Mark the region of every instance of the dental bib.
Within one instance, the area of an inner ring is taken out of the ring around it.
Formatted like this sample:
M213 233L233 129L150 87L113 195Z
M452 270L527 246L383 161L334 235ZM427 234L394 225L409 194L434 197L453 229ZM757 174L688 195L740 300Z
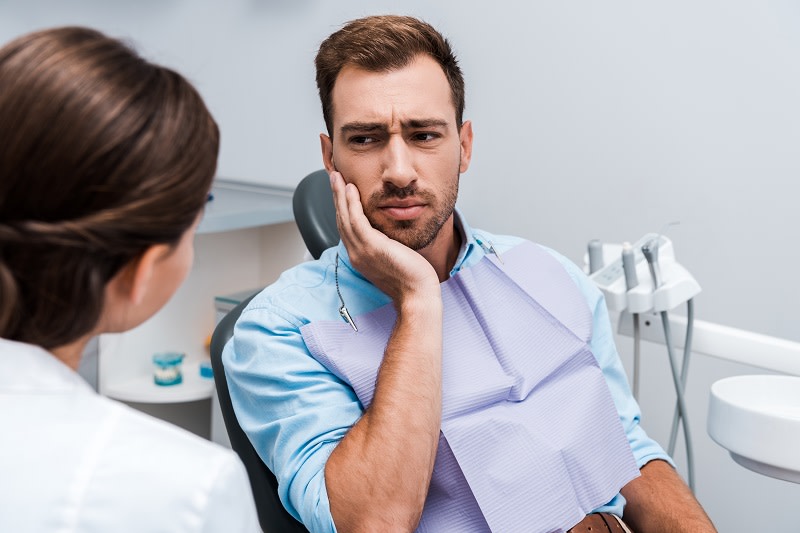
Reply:
M417 532L513 531L540 532L564 532L594 509L609 502L639 472L604 377L588 345L593 318L583 297L563 267L541 247L527 241L504 253L501 260L487 254L479 263L456 274L441 285L444 308L442 425L438 450L429 492ZM353 388L365 410L370 406L381 361L396 318L395 308L390 304L354 318L359 332L343 321L317 321L300 328L312 356Z

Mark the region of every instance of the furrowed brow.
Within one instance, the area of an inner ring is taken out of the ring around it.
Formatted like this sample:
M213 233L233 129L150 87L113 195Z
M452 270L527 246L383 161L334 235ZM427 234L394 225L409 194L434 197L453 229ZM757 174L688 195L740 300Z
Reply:
M439 119L413 119L403 123L403 127L411 129L430 128L446 129L448 125L447 121Z
M387 127L384 124L367 122L352 122L343 125L340 129L340 133L343 135L350 133L379 132L383 132L387 131Z

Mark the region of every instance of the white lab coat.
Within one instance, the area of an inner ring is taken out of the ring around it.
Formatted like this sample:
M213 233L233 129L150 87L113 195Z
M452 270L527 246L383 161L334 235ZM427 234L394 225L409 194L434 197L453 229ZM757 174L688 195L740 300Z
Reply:
M234 453L179 428L96 394L80 376L47 352L37 347L0 339L0 532L204 532L259 532L253 499L244 468Z

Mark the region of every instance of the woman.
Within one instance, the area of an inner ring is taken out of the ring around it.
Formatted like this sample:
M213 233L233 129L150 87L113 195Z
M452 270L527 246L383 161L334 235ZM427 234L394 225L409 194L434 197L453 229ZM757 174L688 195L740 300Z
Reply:
M88 28L64 27L33 33L14 40L0 50L0 429L0 531L258 531L250 488L242 465L231 452L184 431L95 394L75 371L87 341L98 333L127 331L143 322L165 304L188 273L193 259L193 236L215 174L219 140L218 128L195 89L176 72L148 63L122 43Z

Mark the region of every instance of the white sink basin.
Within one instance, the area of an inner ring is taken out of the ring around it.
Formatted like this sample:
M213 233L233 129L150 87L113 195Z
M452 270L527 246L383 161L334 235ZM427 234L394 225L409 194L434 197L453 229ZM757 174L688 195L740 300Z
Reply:
M793 482L800 483L800 377L777 375L747 375L722 379L712 384L708 418L708 431L713 440L729 451L733 459L742 466L765 475Z

